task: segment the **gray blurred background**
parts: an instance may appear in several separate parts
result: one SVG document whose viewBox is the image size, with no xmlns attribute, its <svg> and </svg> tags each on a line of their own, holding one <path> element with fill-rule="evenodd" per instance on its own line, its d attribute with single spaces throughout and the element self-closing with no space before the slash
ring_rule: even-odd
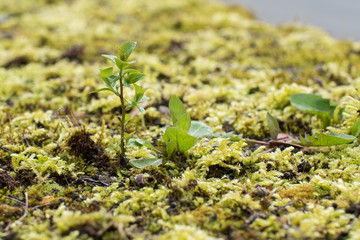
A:
<svg viewBox="0 0 360 240">
<path fill-rule="evenodd" d="M 241 5 L 251 10 L 258 19 L 274 24 L 280 24 L 291 23 L 297 21 L 301 22 L 305 25 L 312 25 L 327 31 L 336 38 L 344 40 L 353 40 L 360 41 L 360 0 L 222 0 L 229 3 Z"/>
</svg>

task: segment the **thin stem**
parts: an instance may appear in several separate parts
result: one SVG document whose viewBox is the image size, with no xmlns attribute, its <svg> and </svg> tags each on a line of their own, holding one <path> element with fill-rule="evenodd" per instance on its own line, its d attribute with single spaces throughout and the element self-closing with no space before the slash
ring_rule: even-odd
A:
<svg viewBox="0 0 360 240">
<path fill-rule="evenodd" d="M 125 132 L 125 106 L 123 90 L 123 80 L 122 69 L 120 72 L 120 93 L 121 111 L 121 133 L 120 146 L 121 150 L 120 159 L 120 163 L 125 163 L 125 136 L 124 138 Z"/>
</svg>

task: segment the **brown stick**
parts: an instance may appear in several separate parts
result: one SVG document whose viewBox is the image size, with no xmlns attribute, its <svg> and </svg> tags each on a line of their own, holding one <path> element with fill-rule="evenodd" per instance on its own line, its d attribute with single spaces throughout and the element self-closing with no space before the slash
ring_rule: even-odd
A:
<svg viewBox="0 0 360 240">
<path fill-rule="evenodd" d="M 23 220 L 23 219 L 27 217 L 28 213 L 28 195 L 27 191 L 24 191 L 25 201 L 25 208 L 24 213 L 19 219 L 14 222 L 15 224 L 15 222 L 19 222 Z M 10 228 L 12 224 L 10 222 L 4 230 L 4 232 L 7 232 Z"/>
<path fill-rule="evenodd" d="M 121 150 L 120 159 L 120 164 L 125 163 L 125 141 L 124 137 L 125 133 L 125 106 L 123 90 L 123 78 L 122 71 L 121 69 L 120 76 L 120 94 L 121 110 L 121 139 L 120 146 Z"/>
</svg>

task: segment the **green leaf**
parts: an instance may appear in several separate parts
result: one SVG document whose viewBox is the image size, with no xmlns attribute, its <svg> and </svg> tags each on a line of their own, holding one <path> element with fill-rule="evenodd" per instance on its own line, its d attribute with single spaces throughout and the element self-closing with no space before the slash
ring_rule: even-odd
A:
<svg viewBox="0 0 360 240">
<path fill-rule="evenodd" d="M 133 84 L 135 88 L 134 102 L 138 103 L 138 101 L 139 101 L 143 98 L 145 90 L 136 84 Z"/>
<path fill-rule="evenodd" d="M 116 81 L 120 79 L 120 77 L 116 75 L 110 75 L 112 76 L 108 77 L 108 79 L 112 87 L 114 87 L 116 83 Z"/>
<path fill-rule="evenodd" d="M 130 160 L 130 164 L 134 167 L 139 168 L 139 169 L 144 168 L 148 166 L 155 166 L 157 167 L 161 165 L 162 163 L 162 159 L 159 159 L 153 158 L 151 159 L 136 159 Z"/>
<path fill-rule="evenodd" d="M 130 84 L 129 84 L 127 79 L 125 77 L 123 80 L 123 85 L 129 88 L 132 88 Z"/>
<path fill-rule="evenodd" d="M 135 42 L 127 42 L 118 47 L 118 53 L 122 61 L 126 61 L 131 54 L 134 49 L 135 48 L 137 43 Z"/>
<path fill-rule="evenodd" d="M 132 106 L 130 107 L 134 106 L 132 101 L 129 100 L 125 98 L 126 103 L 127 101 L 128 106 Z"/>
<path fill-rule="evenodd" d="M 135 103 L 135 105 L 141 113 L 144 113 L 145 111 L 145 109 L 139 105 Z"/>
<path fill-rule="evenodd" d="M 115 58 L 116 60 L 117 58 L 117 56 L 109 55 L 101 55 L 104 57 L 109 60 L 110 60 L 114 63 L 116 64 Z"/>
<path fill-rule="evenodd" d="M 105 81 L 108 81 L 109 77 L 111 76 L 113 72 L 113 68 L 111 67 L 108 68 L 100 70 L 100 74 L 101 78 Z"/>
<path fill-rule="evenodd" d="M 125 126 L 129 123 L 131 116 L 130 118 L 130 114 L 125 114 L 124 125 Z"/>
<path fill-rule="evenodd" d="M 189 130 L 188 133 L 188 134 L 197 138 L 201 138 L 208 135 L 212 134 L 213 131 L 212 130 L 210 127 L 203 123 L 198 121 L 191 121 L 191 125 Z"/>
<path fill-rule="evenodd" d="M 137 103 L 142 103 L 150 99 L 150 98 L 144 95 Z"/>
<path fill-rule="evenodd" d="M 131 73 L 141 73 L 137 70 L 133 69 L 127 69 L 123 71 L 123 75 Z"/>
<path fill-rule="evenodd" d="M 158 151 L 150 142 L 142 139 L 131 139 L 128 143 L 127 145 L 130 146 L 135 146 L 140 147 L 144 146 L 152 150 L 157 151 Z"/>
<path fill-rule="evenodd" d="M 351 131 L 351 135 L 356 136 L 354 137 L 358 137 L 360 133 L 360 119 L 358 119 L 354 124 L 352 127 Z"/>
<path fill-rule="evenodd" d="M 144 78 L 145 76 L 145 74 L 141 73 L 133 73 L 129 74 L 129 75 L 127 79 L 128 83 L 131 84 L 135 83 L 140 80 Z"/>
<path fill-rule="evenodd" d="M 329 135 L 325 134 L 317 134 L 314 136 L 310 136 L 308 135 L 304 137 L 300 137 L 301 144 L 307 146 L 330 146 L 353 143 L 352 142 L 357 139 L 356 138 L 355 136 L 344 134 L 339 134 L 331 132 L 330 133 Z"/>
<path fill-rule="evenodd" d="M 276 140 L 277 138 L 278 133 L 280 133 L 280 128 L 277 120 L 269 113 L 267 113 L 267 120 L 270 131 L 271 137 L 272 140 Z"/>
<path fill-rule="evenodd" d="M 301 94 L 294 94 L 290 95 L 290 101 L 292 105 L 296 107 L 300 110 L 315 114 L 322 113 L 329 113 L 330 116 L 333 116 L 333 113 L 336 107 L 336 105 L 332 104 L 330 100 L 329 99 L 325 99 L 320 96 L 313 94 L 299 93 Z"/>
<path fill-rule="evenodd" d="M 188 134 L 183 130 L 177 127 L 167 127 L 165 133 L 166 137 L 175 145 L 175 149 L 182 153 L 183 153 L 195 145 L 197 141 L 197 138 L 192 136 Z"/>
<path fill-rule="evenodd" d="M 174 153 L 176 149 L 176 144 L 172 141 L 171 140 L 167 142 L 166 148 L 166 152 L 168 157 L 172 156 L 173 152 Z"/>
<path fill-rule="evenodd" d="M 117 58 L 115 58 L 115 61 L 116 65 L 120 71 L 121 71 L 130 65 L 128 64 L 130 63 L 121 60 Z"/>
<path fill-rule="evenodd" d="M 128 143 L 130 140 L 133 134 L 134 133 L 128 133 L 124 132 L 124 138 L 126 143 Z"/>
<path fill-rule="evenodd" d="M 170 113 L 172 122 L 175 127 L 178 127 L 186 132 L 190 129 L 191 124 L 191 120 L 190 116 L 186 111 L 184 106 L 180 99 L 176 96 L 175 96 L 170 99 L 169 104 Z"/>
</svg>

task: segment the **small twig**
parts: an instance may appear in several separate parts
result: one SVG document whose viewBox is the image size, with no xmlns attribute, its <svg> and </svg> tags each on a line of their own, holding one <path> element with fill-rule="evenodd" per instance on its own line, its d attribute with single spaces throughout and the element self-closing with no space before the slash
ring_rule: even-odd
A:
<svg viewBox="0 0 360 240">
<path fill-rule="evenodd" d="M 279 146 L 291 146 L 299 148 L 303 148 L 305 147 L 301 145 L 288 142 L 276 140 L 271 140 L 267 142 L 266 141 L 262 141 L 249 139 L 245 139 L 246 143 L 253 144 L 265 145 L 270 147 Z"/>
<path fill-rule="evenodd" d="M 26 217 L 28 213 L 28 195 L 27 191 L 24 192 L 25 198 L 25 211 L 22 217 L 16 221 L 20 221 Z"/>
<path fill-rule="evenodd" d="M 25 208 L 24 213 L 19 219 L 14 222 L 15 224 L 15 222 L 19 222 L 23 220 L 23 219 L 27 217 L 28 211 L 28 195 L 27 191 L 24 191 L 25 201 Z M 7 232 L 10 228 L 12 224 L 10 222 L 4 230 L 4 232 Z"/>
<path fill-rule="evenodd" d="M 34 209 L 40 208 L 46 206 L 58 204 L 60 204 L 60 202 L 51 202 L 53 203 L 49 203 L 35 206 L 30 209 L 32 210 L 36 210 Z"/>
<path fill-rule="evenodd" d="M 11 200 L 15 201 L 22 204 L 23 205 L 25 205 L 25 203 L 15 198 L 9 196 L 5 196 L 5 198 L 7 198 Z"/>
</svg>

